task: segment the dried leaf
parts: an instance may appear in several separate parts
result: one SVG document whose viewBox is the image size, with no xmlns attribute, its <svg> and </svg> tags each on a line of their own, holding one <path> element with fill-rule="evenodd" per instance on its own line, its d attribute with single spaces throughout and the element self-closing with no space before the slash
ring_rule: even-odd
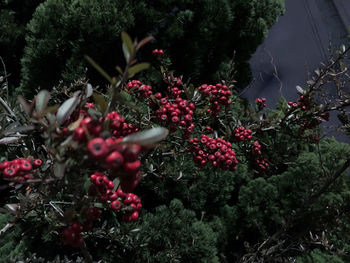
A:
<svg viewBox="0 0 350 263">
<path fill-rule="evenodd" d="M 145 38 L 139 42 L 136 48 L 137 51 L 143 46 L 149 42 L 155 39 L 154 38 L 154 37 L 152 36 L 150 36 Z"/>
</svg>

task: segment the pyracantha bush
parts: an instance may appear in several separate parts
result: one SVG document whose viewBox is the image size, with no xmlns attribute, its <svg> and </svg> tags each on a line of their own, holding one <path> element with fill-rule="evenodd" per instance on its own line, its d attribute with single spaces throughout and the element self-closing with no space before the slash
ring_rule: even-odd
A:
<svg viewBox="0 0 350 263">
<path fill-rule="evenodd" d="M 108 81 L 109 94 L 105 95 L 88 83 L 78 82 L 63 88 L 63 92 L 41 90 L 30 102 L 18 96 L 21 107 L 10 107 L 4 99 L 0 101 L 7 112 L 1 122 L 0 148 L 6 147 L 0 161 L 2 200 L 0 255 L 7 261 L 48 262 L 94 261 L 115 262 L 282 262 L 295 257 L 303 263 L 308 253 L 320 257 L 318 248 L 322 248 L 326 259 L 336 255 L 345 260 L 349 255 L 348 240 L 349 220 L 342 216 L 349 210 L 350 190 L 348 177 L 342 176 L 350 165 L 350 146 L 322 137 L 320 124 L 329 120 L 329 111 L 344 109 L 346 101 L 343 97 L 339 99 L 343 104 L 320 103 L 320 85 L 332 77 L 338 60 L 333 61 L 304 89 L 299 88 L 300 98 L 295 102 L 288 102 L 282 98 L 274 110 L 266 108 L 264 98 L 257 98 L 255 106 L 248 105 L 238 94 L 233 84 L 226 80 L 214 85 L 204 84 L 196 88 L 165 67 L 166 52 L 159 49 L 152 52 L 157 60 L 164 86 L 154 87 L 134 78 L 137 73 L 148 68 L 149 63 L 137 63 L 136 52 L 152 38 L 133 42 L 126 33 L 122 33 L 123 46 L 126 62 L 125 68 L 116 67 L 121 76 L 112 77 L 90 58 L 86 58 Z"/>
</svg>

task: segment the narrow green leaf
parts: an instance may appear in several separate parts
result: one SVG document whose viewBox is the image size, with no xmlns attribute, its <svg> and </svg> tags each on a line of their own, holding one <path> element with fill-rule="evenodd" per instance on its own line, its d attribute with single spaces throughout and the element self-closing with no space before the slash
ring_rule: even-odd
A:
<svg viewBox="0 0 350 263">
<path fill-rule="evenodd" d="M 133 77 L 136 74 L 144 70 L 149 68 L 150 64 L 148 63 L 140 63 L 138 64 L 137 64 L 132 67 L 128 70 L 129 77 Z"/>
<path fill-rule="evenodd" d="M 92 58 L 86 55 L 84 57 L 98 72 L 107 80 L 111 83 L 113 83 L 112 80 L 112 79 L 107 72 L 102 69 Z"/>
<path fill-rule="evenodd" d="M 125 50 L 128 51 L 128 55 L 129 53 L 128 60 L 126 56 L 127 62 L 128 62 L 130 57 L 133 53 L 134 52 L 134 48 L 131 37 L 125 32 L 121 32 L 121 36 L 123 45 L 123 50 L 125 55 Z"/>
<path fill-rule="evenodd" d="M 36 106 L 36 110 L 39 114 L 40 113 L 46 109 L 48 101 L 49 101 L 51 97 L 50 93 L 46 90 L 41 90 L 36 97 L 36 102 L 35 100 Z"/>
<path fill-rule="evenodd" d="M 95 93 L 93 93 L 93 97 L 95 102 L 99 105 L 100 109 L 103 114 L 105 113 L 108 107 L 108 105 L 103 96 L 99 94 Z"/>
</svg>

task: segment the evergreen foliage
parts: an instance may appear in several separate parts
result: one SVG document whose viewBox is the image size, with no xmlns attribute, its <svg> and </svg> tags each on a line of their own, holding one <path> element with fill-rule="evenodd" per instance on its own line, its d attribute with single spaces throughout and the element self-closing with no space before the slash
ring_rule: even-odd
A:
<svg viewBox="0 0 350 263">
<path fill-rule="evenodd" d="M 229 66 L 234 50 L 238 51 L 237 63 L 239 72 L 238 76 L 242 76 L 249 72 L 247 61 L 256 48 L 266 36 L 268 30 L 283 11 L 283 0 L 261 0 L 249 1 L 233 0 L 169 1 L 133 1 L 129 0 L 117 1 L 108 0 L 98 1 L 88 1 L 48 0 L 40 5 L 27 27 L 26 44 L 22 61 L 22 75 L 21 88 L 28 93 L 32 93 L 37 87 L 50 88 L 61 79 L 69 83 L 81 77 L 85 72 L 86 62 L 82 59 L 84 54 L 93 56 L 98 63 L 103 64 L 107 71 L 114 72 L 116 62 L 121 63 L 123 59 L 119 49 L 120 43 L 119 36 L 121 31 L 126 30 L 135 36 L 144 37 L 150 34 L 157 38 L 154 47 L 162 47 L 171 58 L 176 58 L 175 67 L 179 74 L 186 74 L 195 83 L 217 79 L 219 70 L 222 77 Z M 150 58 L 150 47 L 139 55 L 141 60 Z M 97 75 L 88 70 L 88 79 L 96 81 Z"/>
</svg>

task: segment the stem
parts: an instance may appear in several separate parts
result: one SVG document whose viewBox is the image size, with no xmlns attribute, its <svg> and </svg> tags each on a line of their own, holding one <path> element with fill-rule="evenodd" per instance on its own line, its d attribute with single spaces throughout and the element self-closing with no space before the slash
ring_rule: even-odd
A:
<svg viewBox="0 0 350 263">
<path fill-rule="evenodd" d="M 129 76 L 128 71 L 131 65 L 131 61 L 133 61 L 135 56 L 135 49 L 133 53 L 130 57 L 128 62 L 125 67 L 122 78 L 121 80 L 112 86 L 112 96 L 111 101 L 107 109 L 107 113 L 111 111 L 111 110 L 115 108 L 116 104 L 117 95 L 119 92 L 120 87 L 125 83 Z"/>
</svg>

